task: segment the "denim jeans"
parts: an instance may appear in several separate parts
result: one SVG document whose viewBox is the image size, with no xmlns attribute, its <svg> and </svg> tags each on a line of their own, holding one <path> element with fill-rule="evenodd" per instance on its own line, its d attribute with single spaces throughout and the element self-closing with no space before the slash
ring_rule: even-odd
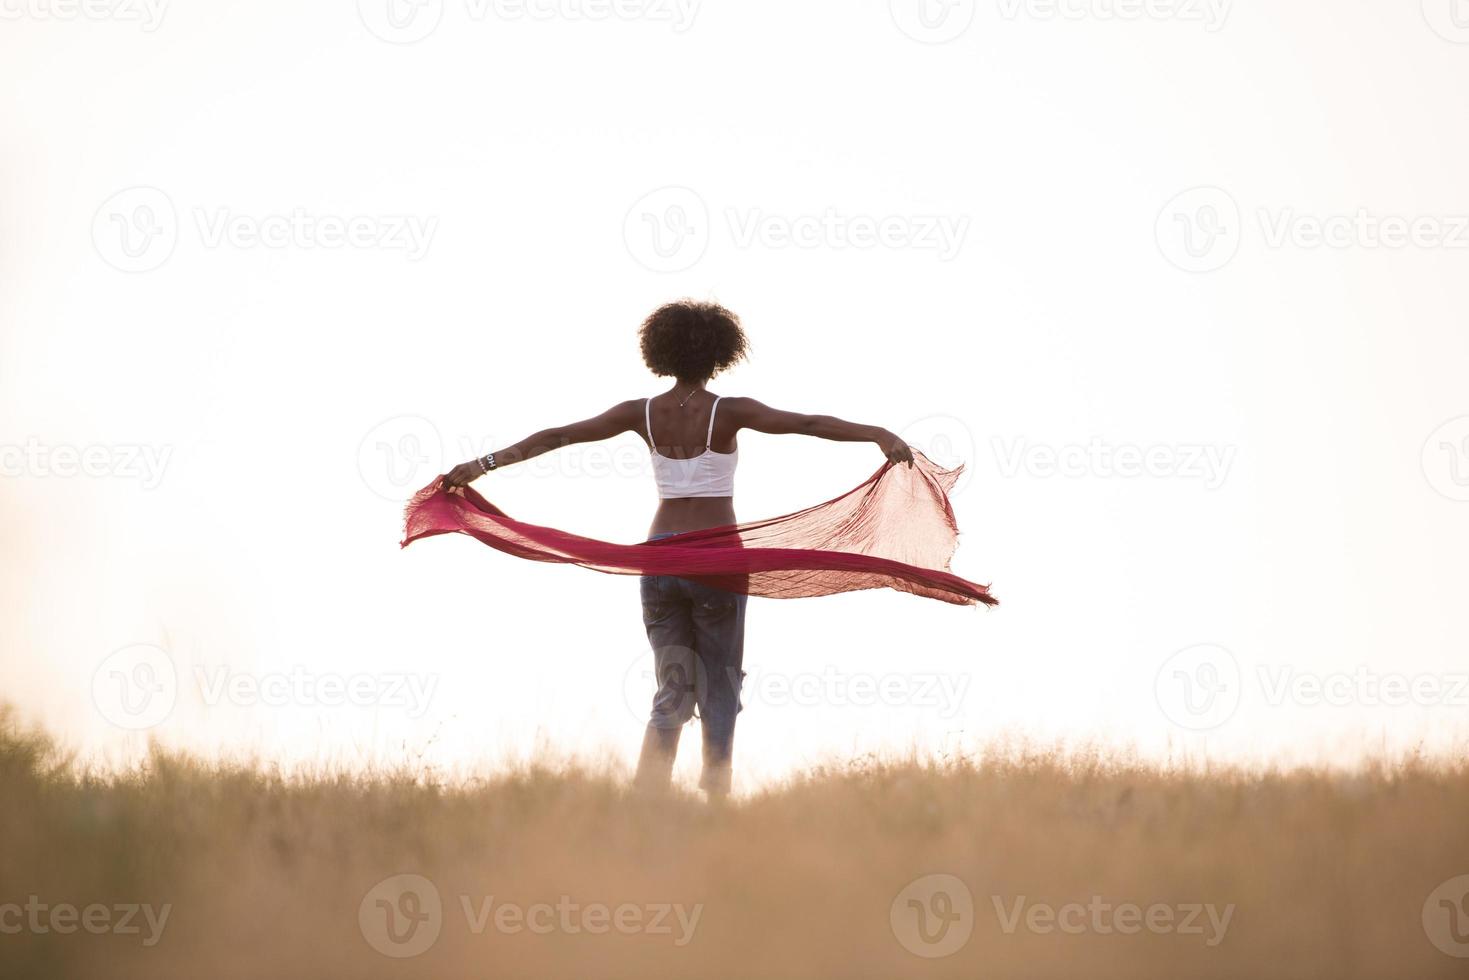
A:
<svg viewBox="0 0 1469 980">
<path fill-rule="evenodd" d="M 676 576 L 644 576 L 639 579 L 643 621 L 653 652 L 657 687 L 638 769 L 638 785 L 651 788 L 668 785 L 681 728 L 697 713 L 702 725 L 703 771 L 699 785 L 712 795 L 721 796 L 729 793 L 734 730 L 744 672 L 742 668 L 745 616 L 748 596 L 724 591 Z"/>
</svg>

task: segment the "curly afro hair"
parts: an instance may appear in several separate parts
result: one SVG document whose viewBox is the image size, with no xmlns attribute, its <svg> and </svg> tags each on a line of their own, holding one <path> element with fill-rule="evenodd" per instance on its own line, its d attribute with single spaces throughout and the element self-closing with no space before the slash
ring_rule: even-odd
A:
<svg viewBox="0 0 1469 980">
<path fill-rule="evenodd" d="M 669 376 L 684 382 L 705 382 L 747 356 L 748 342 L 736 315 L 718 304 L 691 300 L 680 300 L 663 305 L 646 318 L 639 331 L 641 352 L 647 366 L 656 376 Z"/>
</svg>

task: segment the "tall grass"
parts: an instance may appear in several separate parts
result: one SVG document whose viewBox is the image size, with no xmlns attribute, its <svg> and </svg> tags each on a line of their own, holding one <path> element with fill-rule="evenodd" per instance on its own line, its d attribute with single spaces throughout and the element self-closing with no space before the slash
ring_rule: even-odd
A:
<svg viewBox="0 0 1469 980">
<path fill-rule="evenodd" d="M 872 759 L 819 771 L 719 808 L 682 795 L 634 796 L 619 773 L 548 764 L 465 784 L 441 785 L 410 771 L 289 776 L 262 766 L 221 766 L 157 752 L 135 772 L 92 774 L 0 713 L 0 901 L 19 910 L 0 914 L 0 975 L 7 977 L 663 977 L 1462 977 L 1469 963 L 1438 948 L 1424 929 L 1424 903 L 1444 881 L 1469 872 L 1469 766 L 1409 759 L 1346 773 L 1148 767 L 1126 758 L 1011 749 L 945 761 Z M 387 914 L 428 913 L 426 892 L 407 905 L 382 881 L 404 873 L 424 877 L 440 900 L 436 939 L 412 958 L 380 953 Z M 137 932 L 51 928 L 57 907 L 106 906 L 114 926 L 127 906 L 169 907 L 161 930 L 136 913 Z M 1124 920 L 1091 911 L 1128 904 L 1158 913 L 1153 927 L 1123 934 Z M 1180 929 L 1193 906 L 1230 911 L 1226 929 Z M 930 959 L 946 915 L 955 950 Z M 598 931 L 599 908 L 637 918 Z M 1048 929 L 1046 913 L 1087 906 Z M 973 903 L 966 925 L 956 878 Z M 525 919 L 494 917 L 502 905 L 520 910 Z"/>
</svg>

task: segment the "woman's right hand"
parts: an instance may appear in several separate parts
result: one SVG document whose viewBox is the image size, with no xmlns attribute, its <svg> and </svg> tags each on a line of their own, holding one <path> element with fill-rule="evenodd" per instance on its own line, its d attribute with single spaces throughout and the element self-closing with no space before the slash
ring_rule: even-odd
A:
<svg viewBox="0 0 1469 980">
<path fill-rule="evenodd" d="M 877 442 L 889 461 L 895 465 L 905 462 L 910 468 L 913 464 L 913 452 L 910 446 L 894 433 L 884 430 Z"/>
<path fill-rule="evenodd" d="M 484 475 L 484 471 L 478 460 L 457 464 L 444 478 L 443 483 L 446 488 L 456 488 L 466 486 L 478 477 Z"/>
</svg>

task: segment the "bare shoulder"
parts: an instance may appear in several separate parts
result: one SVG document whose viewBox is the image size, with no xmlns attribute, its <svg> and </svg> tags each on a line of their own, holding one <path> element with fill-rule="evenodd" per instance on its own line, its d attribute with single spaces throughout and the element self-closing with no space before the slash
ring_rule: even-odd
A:
<svg viewBox="0 0 1469 980">
<path fill-rule="evenodd" d="M 641 415 L 648 398 L 636 398 L 617 403 L 609 410 L 607 414 L 619 417 L 634 414 Z"/>
<path fill-rule="evenodd" d="M 627 428 L 641 428 L 646 399 L 637 398 L 620 402 L 614 405 L 600 416 L 603 420 Z"/>
<path fill-rule="evenodd" d="M 561 435 L 577 442 L 595 441 L 612 437 L 624 431 L 642 428 L 642 401 L 634 399 L 618 403 L 598 415 L 558 428 Z"/>
<path fill-rule="evenodd" d="M 744 422 L 756 416 L 759 412 L 767 410 L 766 406 L 753 398 L 738 396 L 721 396 L 719 403 L 719 413 L 738 422 Z"/>
<path fill-rule="evenodd" d="M 796 417 L 793 413 L 785 412 L 770 406 L 752 397 L 726 397 L 721 402 L 721 413 L 728 412 L 735 422 L 742 427 L 760 428 L 786 422 Z"/>
</svg>

